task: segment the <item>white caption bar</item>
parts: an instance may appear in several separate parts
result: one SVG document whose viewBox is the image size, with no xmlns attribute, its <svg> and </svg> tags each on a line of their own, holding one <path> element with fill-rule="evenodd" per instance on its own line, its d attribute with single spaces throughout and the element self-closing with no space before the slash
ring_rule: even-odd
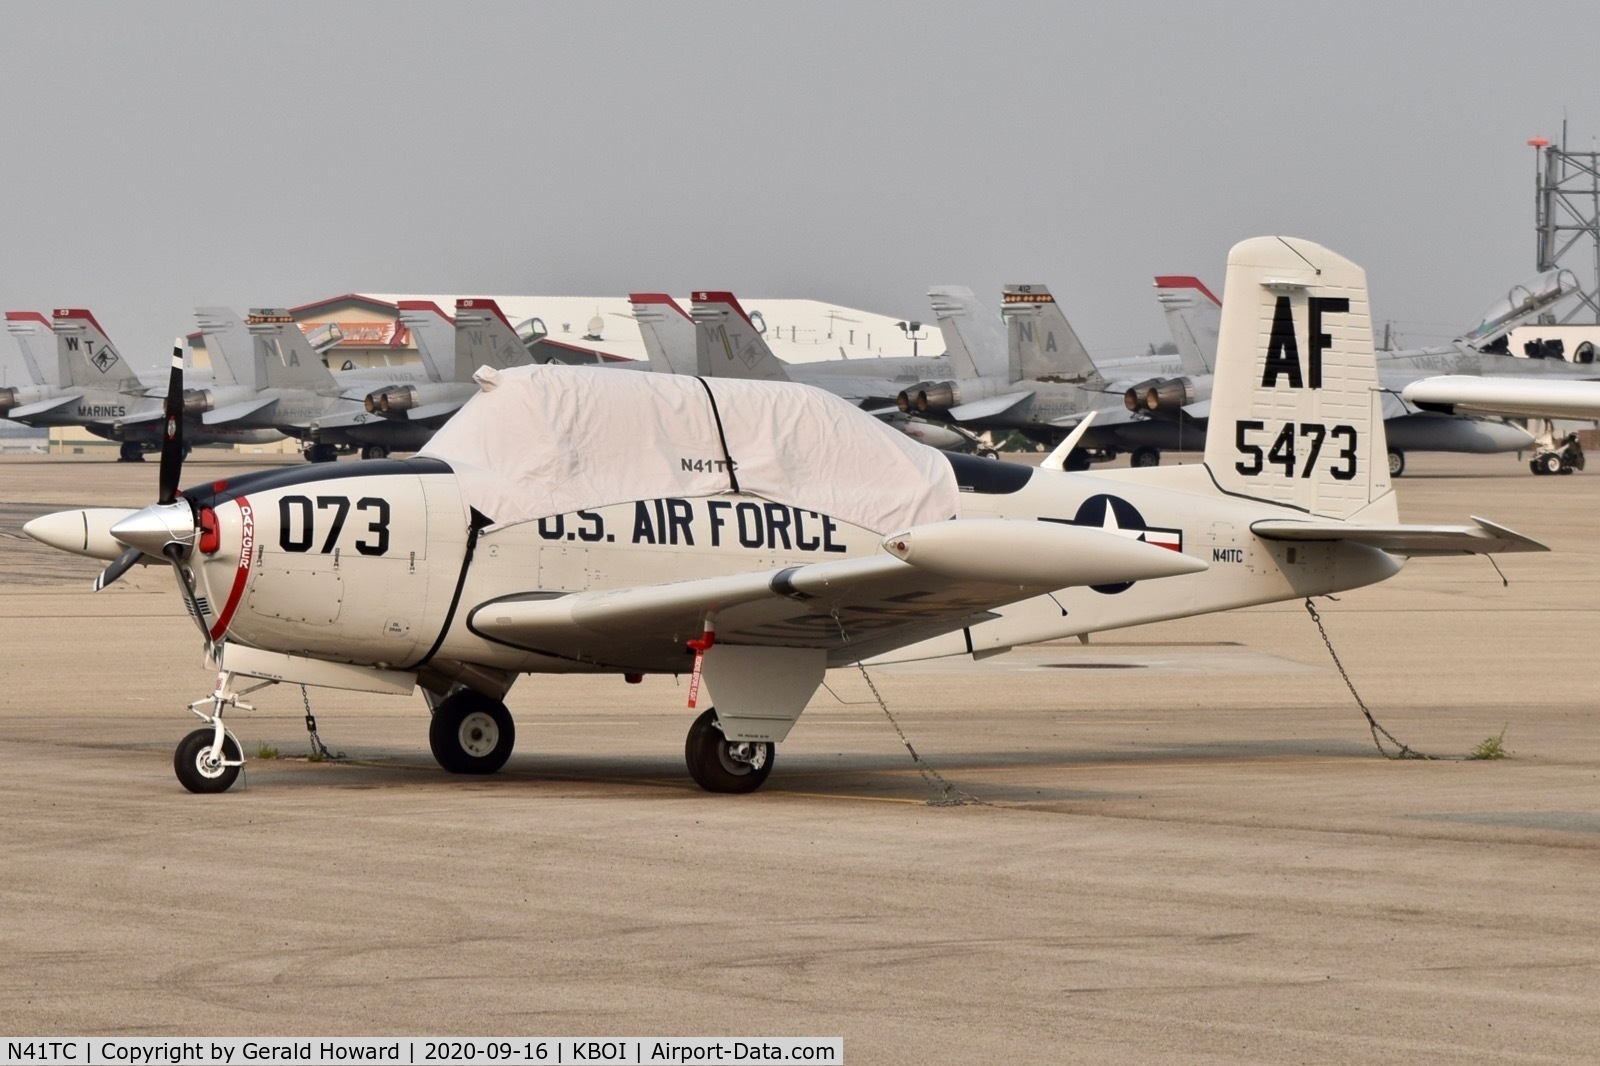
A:
<svg viewBox="0 0 1600 1066">
<path fill-rule="evenodd" d="M 266 1063 L 312 1066 L 345 1066 L 352 1063 L 397 1063 L 415 1066 L 473 1064 L 477 1066 L 518 1066 L 579 1063 L 652 1064 L 722 1064 L 767 1062 L 843 1064 L 843 1037 L 796 1038 L 748 1037 L 570 1037 L 390 1038 L 386 1039 L 294 1037 L 266 1038 L 7 1038 L 0 1066 L 255 1066 Z"/>
</svg>

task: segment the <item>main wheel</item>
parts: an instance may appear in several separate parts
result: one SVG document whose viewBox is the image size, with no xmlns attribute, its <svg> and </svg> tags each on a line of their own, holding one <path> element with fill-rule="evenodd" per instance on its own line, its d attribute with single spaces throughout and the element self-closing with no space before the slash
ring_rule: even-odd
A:
<svg viewBox="0 0 1600 1066">
<path fill-rule="evenodd" d="M 685 749 L 686 764 L 691 776 L 700 787 L 708 792 L 729 794 L 748 793 L 758 789 L 770 775 L 775 759 L 775 745 L 769 742 L 729 742 L 724 736 L 713 709 L 708 709 L 695 720 L 687 734 Z"/>
<path fill-rule="evenodd" d="M 1550 475 L 1558 474 L 1562 468 L 1561 456 L 1554 452 L 1548 452 L 1535 458 L 1543 474 Z"/>
<path fill-rule="evenodd" d="M 362 446 L 361 453 L 362 459 L 381 459 L 386 458 L 389 453 L 387 448 L 381 445 L 369 445 Z"/>
<path fill-rule="evenodd" d="M 334 462 L 337 458 L 337 452 L 333 445 L 318 443 L 307 446 L 303 453 L 307 462 L 316 463 Z"/>
<path fill-rule="evenodd" d="M 511 754 L 516 739 L 512 717 L 503 703 L 472 690 L 464 689 L 448 697 L 434 710 L 429 732 L 429 739 L 434 756 L 441 767 L 451 773 L 486 775 L 500 770 Z"/>
<path fill-rule="evenodd" d="M 1080 472 L 1087 471 L 1090 466 L 1089 456 L 1086 450 L 1079 448 L 1073 448 L 1064 460 L 1063 469 L 1070 472 Z"/>
<path fill-rule="evenodd" d="M 1151 447 L 1138 447 L 1131 454 L 1130 465 L 1134 467 L 1154 467 L 1160 464 L 1160 453 L 1158 449 Z"/>
<path fill-rule="evenodd" d="M 132 442 L 123 442 L 119 449 L 119 462 L 142 462 L 144 458 L 144 451 L 140 444 Z"/>
<path fill-rule="evenodd" d="M 1405 455 L 1401 450 L 1390 448 L 1388 452 L 1388 466 L 1391 477 L 1398 477 L 1403 474 L 1406 464 Z"/>
<path fill-rule="evenodd" d="M 215 735 L 213 727 L 204 727 L 187 734 L 176 748 L 174 756 L 174 769 L 179 782 L 190 792 L 201 794 L 219 793 L 228 790 L 237 779 L 240 769 L 238 765 L 226 765 L 211 761 L 210 751 Z M 237 763 L 243 757 L 237 743 L 232 736 L 225 735 L 223 742 L 223 759 Z"/>
</svg>

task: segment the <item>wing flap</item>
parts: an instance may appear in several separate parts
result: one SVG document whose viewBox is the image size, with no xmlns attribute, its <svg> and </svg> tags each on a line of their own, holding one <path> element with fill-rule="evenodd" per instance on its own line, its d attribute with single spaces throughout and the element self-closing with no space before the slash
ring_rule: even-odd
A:
<svg viewBox="0 0 1600 1066">
<path fill-rule="evenodd" d="M 1476 516 L 1472 516 L 1473 525 L 1363 525 L 1276 519 L 1256 521 L 1250 529 L 1263 539 L 1290 541 L 1339 541 L 1362 544 L 1399 555 L 1412 556 L 1548 551 L 1547 546 L 1512 530 Z"/>
</svg>

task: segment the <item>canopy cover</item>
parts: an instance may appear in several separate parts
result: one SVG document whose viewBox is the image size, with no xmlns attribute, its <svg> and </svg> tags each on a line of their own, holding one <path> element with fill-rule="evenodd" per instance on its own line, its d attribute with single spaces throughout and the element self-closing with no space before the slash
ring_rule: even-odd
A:
<svg viewBox="0 0 1600 1066">
<path fill-rule="evenodd" d="M 474 376 L 481 390 L 436 434 L 421 454 L 445 460 L 457 474 L 465 500 L 499 527 L 641 499 L 712 496 L 735 490 L 823 514 L 884 535 L 915 525 L 952 518 L 958 510 L 958 489 L 951 465 L 936 451 L 913 441 L 830 393 L 794 383 L 705 378 L 548 364 L 500 370 L 480 368 Z"/>
</svg>

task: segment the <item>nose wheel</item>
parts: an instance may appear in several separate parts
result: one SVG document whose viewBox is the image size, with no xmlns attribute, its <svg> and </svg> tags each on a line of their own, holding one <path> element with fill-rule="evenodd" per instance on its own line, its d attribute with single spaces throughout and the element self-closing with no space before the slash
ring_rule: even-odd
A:
<svg viewBox="0 0 1600 1066">
<path fill-rule="evenodd" d="M 775 760 L 775 745 L 769 742 L 731 741 L 726 738 L 713 708 L 708 709 L 693 722 L 686 739 L 685 758 L 690 775 L 701 788 L 709 792 L 730 794 L 749 793 L 761 787 L 770 774 Z"/>
<path fill-rule="evenodd" d="M 184 737 L 174 752 L 174 770 L 179 781 L 190 792 L 204 794 L 223 793 L 234 784 L 244 763 L 240 744 L 223 724 L 223 712 L 232 705 L 253 711 L 254 707 L 238 698 L 272 683 L 263 682 L 238 692 L 232 691 L 233 674 L 225 671 L 218 675 L 216 689 L 213 694 L 190 704 L 190 710 L 207 724 Z"/>
<path fill-rule="evenodd" d="M 200 794 L 219 793 L 228 790 L 238 778 L 243 762 L 240 746 L 233 736 L 223 732 L 220 753 L 214 751 L 217 731 L 214 727 L 202 727 L 188 734 L 179 744 L 174 754 L 174 770 L 181 784 L 191 792 Z"/>
</svg>

